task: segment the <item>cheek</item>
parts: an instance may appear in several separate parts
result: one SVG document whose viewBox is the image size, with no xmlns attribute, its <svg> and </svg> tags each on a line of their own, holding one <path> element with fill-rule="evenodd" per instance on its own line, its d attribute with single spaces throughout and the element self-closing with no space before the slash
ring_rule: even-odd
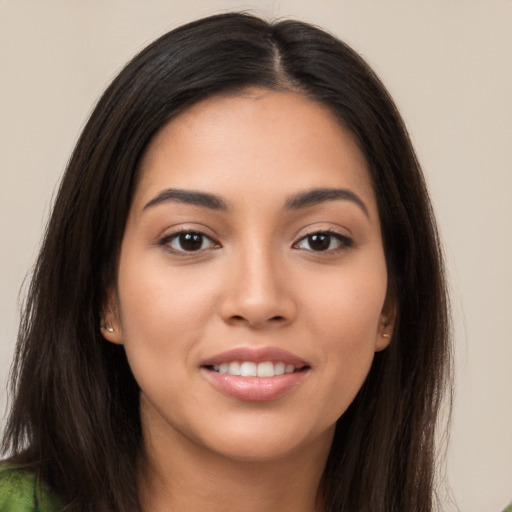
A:
<svg viewBox="0 0 512 512">
<path fill-rule="evenodd" d="M 215 297 L 211 294 L 216 285 L 212 278 L 192 272 L 178 272 L 161 263 L 163 258 L 156 256 L 153 261 L 138 256 L 133 251 L 120 262 L 118 281 L 119 315 L 123 342 L 132 371 L 140 385 L 154 377 L 166 375 L 166 379 L 172 379 L 186 370 L 188 360 L 193 357 L 197 342 L 208 325 L 212 310 L 215 306 Z"/>
<path fill-rule="evenodd" d="M 315 341 L 317 353 L 319 357 L 318 366 L 322 373 L 328 407 L 332 412 L 332 421 L 343 414 L 354 398 L 365 380 L 373 361 L 376 344 L 379 334 L 381 315 L 386 293 L 386 283 L 385 274 L 372 272 L 363 275 L 340 278 L 337 282 L 332 279 L 324 283 L 330 292 L 322 291 L 321 287 L 317 287 L 309 294 L 308 305 L 309 316 L 305 321 L 305 325 L 312 329 L 311 336 Z"/>
<path fill-rule="evenodd" d="M 120 314 L 124 334 L 128 339 L 136 334 L 142 335 L 146 332 L 158 332 L 163 336 L 169 337 L 182 330 L 189 331 L 198 327 L 215 306 L 215 297 L 214 292 L 218 285 L 216 274 L 203 269 L 195 271 L 188 270 L 184 272 L 165 264 L 165 259 L 157 254 L 145 258 L 132 255 L 120 263 L 119 280 Z"/>
<path fill-rule="evenodd" d="M 374 345 L 378 333 L 387 287 L 386 273 L 374 267 L 365 272 L 351 272 L 328 275 L 324 278 L 315 280 L 315 287 L 308 283 L 303 284 L 308 287 L 308 292 L 304 294 L 307 298 L 307 306 L 303 309 L 309 312 L 309 317 L 305 321 L 324 334 L 321 338 L 328 340 L 334 344 L 333 349 L 339 348 L 341 344 L 348 349 L 367 344 Z"/>
</svg>

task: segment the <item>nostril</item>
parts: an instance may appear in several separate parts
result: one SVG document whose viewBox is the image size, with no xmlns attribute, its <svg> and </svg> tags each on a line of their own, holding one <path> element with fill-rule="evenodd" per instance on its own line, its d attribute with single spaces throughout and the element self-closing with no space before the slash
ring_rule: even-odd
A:
<svg viewBox="0 0 512 512">
<path fill-rule="evenodd" d="M 264 318 L 255 321 L 255 319 L 247 318 L 242 315 L 232 315 L 230 318 L 231 321 L 236 322 L 246 322 L 246 321 L 250 324 L 254 324 L 262 322 L 280 323 L 281 322 L 285 321 L 285 317 L 281 315 L 276 315 L 266 319 Z"/>
</svg>

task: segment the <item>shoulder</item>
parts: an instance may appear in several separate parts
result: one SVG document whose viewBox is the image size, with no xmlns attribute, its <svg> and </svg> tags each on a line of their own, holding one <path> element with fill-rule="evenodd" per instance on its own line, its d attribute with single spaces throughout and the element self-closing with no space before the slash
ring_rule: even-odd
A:
<svg viewBox="0 0 512 512">
<path fill-rule="evenodd" d="M 37 484 L 35 474 L 10 464 L 0 464 L 0 512 L 56 512 L 60 510 L 59 502 L 48 490 Z"/>
<path fill-rule="evenodd" d="M 8 464 L 2 464 L 0 467 L 0 511 L 5 512 L 14 511 L 18 512 L 34 510 L 35 486 L 35 475 L 25 471 L 20 470 Z"/>
</svg>

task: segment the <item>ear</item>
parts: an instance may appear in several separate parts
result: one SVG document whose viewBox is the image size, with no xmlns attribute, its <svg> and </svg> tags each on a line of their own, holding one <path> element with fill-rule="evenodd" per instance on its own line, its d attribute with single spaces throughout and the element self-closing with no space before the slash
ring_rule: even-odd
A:
<svg viewBox="0 0 512 512">
<path fill-rule="evenodd" d="M 122 344 L 122 335 L 121 324 L 119 316 L 118 300 L 115 291 L 109 290 L 106 295 L 102 309 L 100 320 L 100 327 L 102 336 L 109 342 L 117 344 Z"/>
<path fill-rule="evenodd" d="M 376 337 L 375 350 L 376 352 L 381 351 L 388 347 L 392 339 L 396 320 L 397 312 L 396 301 L 393 294 L 388 289 L 388 291 L 380 317 L 379 321 L 379 325 Z"/>
</svg>

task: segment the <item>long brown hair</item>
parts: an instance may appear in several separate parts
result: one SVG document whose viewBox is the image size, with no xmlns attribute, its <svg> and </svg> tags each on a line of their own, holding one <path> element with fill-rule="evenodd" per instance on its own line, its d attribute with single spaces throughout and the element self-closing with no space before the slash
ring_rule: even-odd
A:
<svg viewBox="0 0 512 512">
<path fill-rule="evenodd" d="M 105 342 L 100 333 L 100 312 L 106 288 L 115 283 L 118 254 L 140 160 L 149 142 L 164 124 L 191 105 L 210 95 L 235 92 L 250 86 L 296 90 L 327 106 L 356 138 L 369 164 L 379 210 L 391 291 L 396 300 L 398 312 L 392 344 L 376 355 L 366 382 L 345 414 L 340 418 L 318 497 L 326 512 L 432 512 L 434 502 L 435 432 L 439 408 L 450 373 L 449 318 L 440 244 L 423 176 L 402 120 L 390 96 L 366 63 L 348 46 L 322 30 L 297 21 L 270 23 L 246 14 L 234 13 L 209 17 L 173 30 L 147 47 L 124 68 L 103 95 L 83 131 L 65 173 L 46 232 L 25 305 L 11 380 L 12 406 L 1 446 L 11 461 L 31 467 L 74 511 L 138 511 L 135 465 L 142 449 L 138 386 L 131 373 L 122 347 Z"/>
</svg>

